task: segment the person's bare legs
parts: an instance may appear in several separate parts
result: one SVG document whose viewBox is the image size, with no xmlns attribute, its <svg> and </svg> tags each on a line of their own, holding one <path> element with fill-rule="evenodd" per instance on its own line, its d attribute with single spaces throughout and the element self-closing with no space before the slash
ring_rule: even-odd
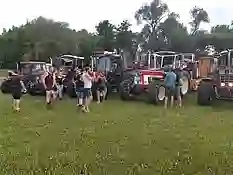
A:
<svg viewBox="0 0 233 175">
<path fill-rule="evenodd" d="M 20 99 L 16 99 L 15 102 L 15 110 L 18 111 L 20 110 Z"/>
<path fill-rule="evenodd" d="M 168 97 L 167 96 L 165 98 L 164 107 L 166 110 L 168 103 Z"/>
<path fill-rule="evenodd" d="M 106 98 L 107 92 L 107 87 L 105 87 L 103 93 L 103 100 L 107 99 Z"/>
<path fill-rule="evenodd" d="M 87 112 L 86 107 L 87 97 L 84 97 L 83 100 L 83 104 L 81 109 L 83 112 Z"/>
<path fill-rule="evenodd" d="M 52 94 L 53 96 L 52 92 L 53 93 L 50 89 L 50 91 L 46 91 L 46 103 L 47 107 L 51 107 L 50 106 L 52 102 Z"/>
<path fill-rule="evenodd" d="M 100 90 L 98 88 L 96 92 L 97 98 L 97 104 L 100 104 Z"/>
<path fill-rule="evenodd" d="M 58 88 L 58 96 L 60 100 L 63 98 L 63 85 L 59 85 Z"/>
<path fill-rule="evenodd" d="M 178 106 L 181 107 L 182 107 L 182 100 L 181 96 L 178 96 L 178 100 L 177 98 L 178 102 Z"/>
<path fill-rule="evenodd" d="M 15 99 L 13 99 L 12 102 L 12 107 L 14 111 L 16 109 L 15 105 L 16 107 L 15 103 Z"/>
<path fill-rule="evenodd" d="M 174 96 L 171 96 L 171 107 L 175 106 L 174 105 Z"/>
<path fill-rule="evenodd" d="M 83 98 L 79 97 L 77 100 L 77 106 L 82 106 L 83 104 Z"/>
<path fill-rule="evenodd" d="M 90 104 L 92 100 L 92 96 L 89 96 L 88 98 L 87 96 L 86 105 L 85 107 L 87 112 L 90 112 L 89 107 Z"/>
<path fill-rule="evenodd" d="M 51 94 L 50 96 L 50 91 L 46 91 L 46 102 L 47 104 L 50 103 L 50 98 Z"/>
</svg>

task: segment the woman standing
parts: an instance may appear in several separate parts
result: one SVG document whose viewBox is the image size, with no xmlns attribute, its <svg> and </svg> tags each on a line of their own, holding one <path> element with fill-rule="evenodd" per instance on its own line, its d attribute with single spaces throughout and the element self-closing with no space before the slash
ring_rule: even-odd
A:
<svg viewBox="0 0 233 175">
<path fill-rule="evenodd" d="M 12 81 L 11 92 L 13 99 L 13 110 L 18 111 L 20 111 L 20 100 L 22 95 L 22 91 L 25 92 L 26 92 L 26 89 L 22 80 L 21 81 L 21 76 L 16 73 L 12 72 Z"/>
</svg>

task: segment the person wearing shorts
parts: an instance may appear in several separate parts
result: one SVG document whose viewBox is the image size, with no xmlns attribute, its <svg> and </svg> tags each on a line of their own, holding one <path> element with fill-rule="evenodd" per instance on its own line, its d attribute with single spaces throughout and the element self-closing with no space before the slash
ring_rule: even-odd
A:
<svg viewBox="0 0 233 175">
<path fill-rule="evenodd" d="M 97 74 L 96 80 L 97 88 L 96 94 L 97 92 L 96 96 L 97 94 L 97 104 L 98 104 L 102 101 L 100 100 L 104 100 L 106 96 L 107 90 L 106 84 L 106 80 L 105 76 L 101 73 L 100 72 L 98 76 Z"/>
<path fill-rule="evenodd" d="M 175 70 L 176 78 L 176 94 L 175 94 L 177 99 L 178 105 L 180 108 L 182 105 L 181 90 L 182 82 L 181 75 L 181 71 L 179 68 Z"/>
<path fill-rule="evenodd" d="M 22 80 L 21 79 L 20 75 L 19 75 L 15 73 L 11 73 L 12 75 L 12 81 L 11 92 L 13 99 L 13 110 L 18 111 L 20 111 L 20 101 L 22 94 L 22 89 L 25 93 L 26 91 L 26 89 Z"/>
<path fill-rule="evenodd" d="M 50 106 L 52 102 L 53 101 L 55 96 L 54 93 L 54 89 L 56 85 L 56 80 L 55 75 L 51 69 L 44 77 L 43 81 L 44 87 L 46 91 L 46 102 L 47 106 Z"/>
<path fill-rule="evenodd" d="M 84 99 L 84 104 L 83 111 L 85 112 L 89 112 L 89 106 L 91 102 L 92 98 L 92 92 L 91 87 L 92 89 L 92 83 L 93 77 L 92 73 L 90 69 L 90 67 L 86 67 L 84 70 L 83 74 L 82 75 L 82 79 L 84 83 L 83 95 Z"/>
<path fill-rule="evenodd" d="M 83 83 L 81 76 L 82 78 L 82 74 L 81 72 L 76 75 L 74 80 L 75 90 L 77 97 L 77 106 L 81 107 L 82 109 L 83 107 L 84 104 L 83 103 L 84 93 L 83 95 L 84 87 L 84 81 Z"/>
<path fill-rule="evenodd" d="M 173 106 L 174 102 L 175 89 L 176 85 L 176 75 L 172 70 L 170 67 L 169 70 L 165 77 L 164 81 L 165 89 L 165 102 L 164 107 L 167 108 L 168 102 L 169 97 L 171 101 L 171 107 Z"/>
</svg>

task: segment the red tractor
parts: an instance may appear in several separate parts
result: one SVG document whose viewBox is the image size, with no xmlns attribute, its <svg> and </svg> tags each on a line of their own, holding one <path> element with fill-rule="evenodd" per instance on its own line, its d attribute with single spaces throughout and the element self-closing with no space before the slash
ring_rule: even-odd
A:
<svg viewBox="0 0 233 175">
<path fill-rule="evenodd" d="M 147 65 L 138 69 L 134 69 L 133 71 L 127 70 L 125 72 L 125 76 L 124 76 L 120 86 L 120 95 L 122 100 L 127 100 L 134 99 L 140 95 L 146 94 L 148 100 L 153 103 L 157 103 L 164 100 L 165 96 L 165 89 L 163 83 L 164 78 L 169 68 L 177 69 L 177 68 L 181 69 L 183 84 L 181 91 L 182 97 L 188 93 L 190 86 L 190 82 L 192 69 L 188 65 L 194 61 L 194 57 L 188 61 L 184 59 L 184 54 L 181 54 L 169 51 L 159 51 L 161 52 L 150 53 L 146 54 L 146 59 Z"/>
</svg>

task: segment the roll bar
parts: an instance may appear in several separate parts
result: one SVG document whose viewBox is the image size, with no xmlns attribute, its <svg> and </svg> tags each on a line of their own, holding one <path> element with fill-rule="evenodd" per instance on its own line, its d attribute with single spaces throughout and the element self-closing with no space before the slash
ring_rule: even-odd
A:
<svg viewBox="0 0 233 175">
<path fill-rule="evenodd" d="M 176 66 L 176 60 L 178 56 L 183 55 L 181 54 L 177 54 L 174 52 L 167 52 L 166 53 L 170 53 L 172 54 L 164 55 L 158 54 L 162 52 L 164 53 L 166 52 L 165 51 L 158 52 L 152 53 L 149 51 L 148 54 L 148 65 L 150 68 L 151 62 L 151 57 L 152 55 L 155 61 L 154 60 L 154 64 L 153 67 L 156 68 L 157 68 L 157 63 L 156 65 L 157 61 L 156 63 L 158 57 L 162 58 L 161 59 L 160 66 L 161 69 L 163 66 L 165 56 L 166 57 L 173 57 L 174 59 L 172 65 L 173 68 L 177 67 Z M 180 65 L 180 61 L 178 64 Z"/>
</svg>

